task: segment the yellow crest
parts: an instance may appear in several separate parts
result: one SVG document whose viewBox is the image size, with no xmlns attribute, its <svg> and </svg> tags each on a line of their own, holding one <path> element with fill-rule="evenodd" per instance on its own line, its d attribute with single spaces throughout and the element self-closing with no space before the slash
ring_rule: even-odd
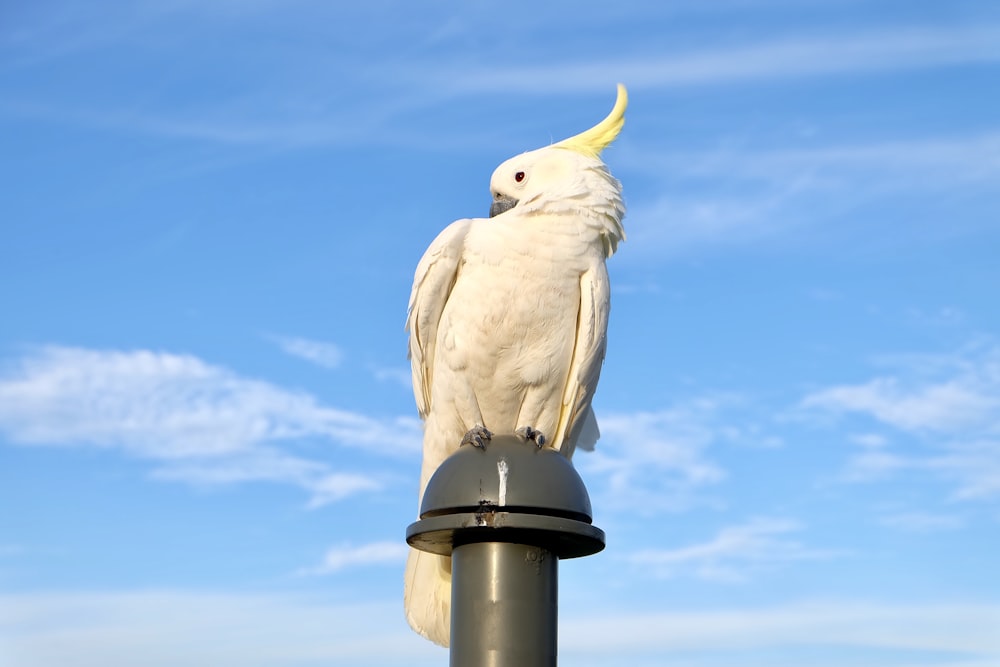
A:
<svg viewBox="0 0 1000 667">
<path fill-rule="evenodd" d="M 613 108 L 606 118 L 592 128 L 574 136 L 556 143 L 553 147 L 569 149 L 589 157 L 596 158 L 600 155 L 601 151 L 613 142 L 621 130 L 624 124 L 624 115 L 628 100 L 627 92 L 625 86 L 619 83 L 617 87 L 617 98 Z"/>
</svg>

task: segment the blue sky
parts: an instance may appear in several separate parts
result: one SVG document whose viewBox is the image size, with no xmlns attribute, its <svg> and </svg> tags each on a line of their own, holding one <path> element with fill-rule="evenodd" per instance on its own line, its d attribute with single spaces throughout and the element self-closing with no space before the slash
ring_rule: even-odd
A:
<svg viewBox="0 0 1000 667">
<path fill-rule="evenodd" d="M 487 214 L 489 173 L 507 157 L 576 134 L 606 115 L 620 80 L 632 97 L 623 134 L 603 156 L 625 187 L 628 240 L 609 264 L 613 288 L 608 354 L 595 406 L 604 435 L 595 452 L 575 457 L 609 544 L 602 554 L 561 565 L 561 657 L 566 665 L 987 667 L 1000 664 L 1000 312 L 1000 7 L 990 2 L 895 2 L 758 0 L 594 3 L 184 1 L 77 3 L 55 1 L 5 5 L 0 15 L 0 659 L 16 667 L 223 664 L 269 666 L 445 664 L 447 653 L 408 631 L 401 610 L 403 533 L 415 514 L 421 431 L 411 394 L 403 325 L 413 269 L 427 245 L 451 220 Z"/>
</svg>

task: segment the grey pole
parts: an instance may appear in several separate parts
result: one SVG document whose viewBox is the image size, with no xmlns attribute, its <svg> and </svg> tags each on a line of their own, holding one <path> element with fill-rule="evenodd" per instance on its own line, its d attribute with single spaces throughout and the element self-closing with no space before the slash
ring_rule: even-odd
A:
<svg viewBox="0 0 1000 667">
<path fill-rule="evenodd" d="M 570 462 L 560 454 L 512 436 L 495 436 L 484 449 L 464 445 L 443 463 L 428 482 L 421 507 L 420 519 L 407 528 L 407 542 L 413 547 L 452 558 L 452 597 L 450 663 L 452 667 L 553 667 L 557 664 L 558 560 L 589 555 L 604 549 L 604 532 L 592 525 L 592 511 L 586 488 Z"/>
<path fill-rule="evenodd" d="M 484 541 L 463 545 L 454 549 L 452 555 L 453 586 L 450 661 L 450 665 L 471 665 L 543 667 L 555 666 L 557 653 L 557 558 L 544 548 L 515 543 Z"/>
</svg>

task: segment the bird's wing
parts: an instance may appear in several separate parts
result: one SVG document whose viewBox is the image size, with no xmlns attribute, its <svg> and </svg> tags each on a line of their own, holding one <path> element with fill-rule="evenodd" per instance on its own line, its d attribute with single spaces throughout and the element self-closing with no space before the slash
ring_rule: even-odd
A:
<svg viewBox="0 0 1000 667">
<path fill-rule="evenodd" d="M 591 409 L 591 401 L 597 386 L 606 348 L 606 335 L 610 303 L 610 286 L 605 263 L 600 262 L 581 275 L 580 282 L 580 301 L 574 350 L 563 395 L 560 423 L 556 440 L 562 453 L 568 457 L 572 455 L 572 448 L 578 446 L 588 450 L 592 449 L 599 435 L 596 420 Z"/>
<path fill-rule="evenodd" d="M 406 329 L 409 333 L 409 346 L 414 394 L 420 416 L 425 419 L 430 409 L 432 375 L 438 326 L 442 312 L 457 278 L 466 236 L 472 219 L 458 220 L 445 228 L 432 243 L 421 259 L 416 269 L 408 309 Z"/>
</svg>

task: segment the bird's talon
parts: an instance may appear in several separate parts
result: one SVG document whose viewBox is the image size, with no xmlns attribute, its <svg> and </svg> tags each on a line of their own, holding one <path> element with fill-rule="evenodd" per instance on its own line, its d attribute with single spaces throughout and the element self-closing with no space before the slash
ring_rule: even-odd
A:
<svg viewBox="0 0 1000 667">
<path fill-rule="evenodd" d="M 482 425 L 476 425 L 475 427 L 466 432 L 459 446 L 470 444 L 481 449 L 486 449 L 486 443 L 490 441 L 493 434 Z"/>
<path fill-rule="evenodd" d="M 546 441 L 545 436 L 539 431 L 530 426 L 525 426 L 516 430 L 515 434 L 526 440 L 534 441 L 538 448 L 543 447 Z"/>
</svg>

